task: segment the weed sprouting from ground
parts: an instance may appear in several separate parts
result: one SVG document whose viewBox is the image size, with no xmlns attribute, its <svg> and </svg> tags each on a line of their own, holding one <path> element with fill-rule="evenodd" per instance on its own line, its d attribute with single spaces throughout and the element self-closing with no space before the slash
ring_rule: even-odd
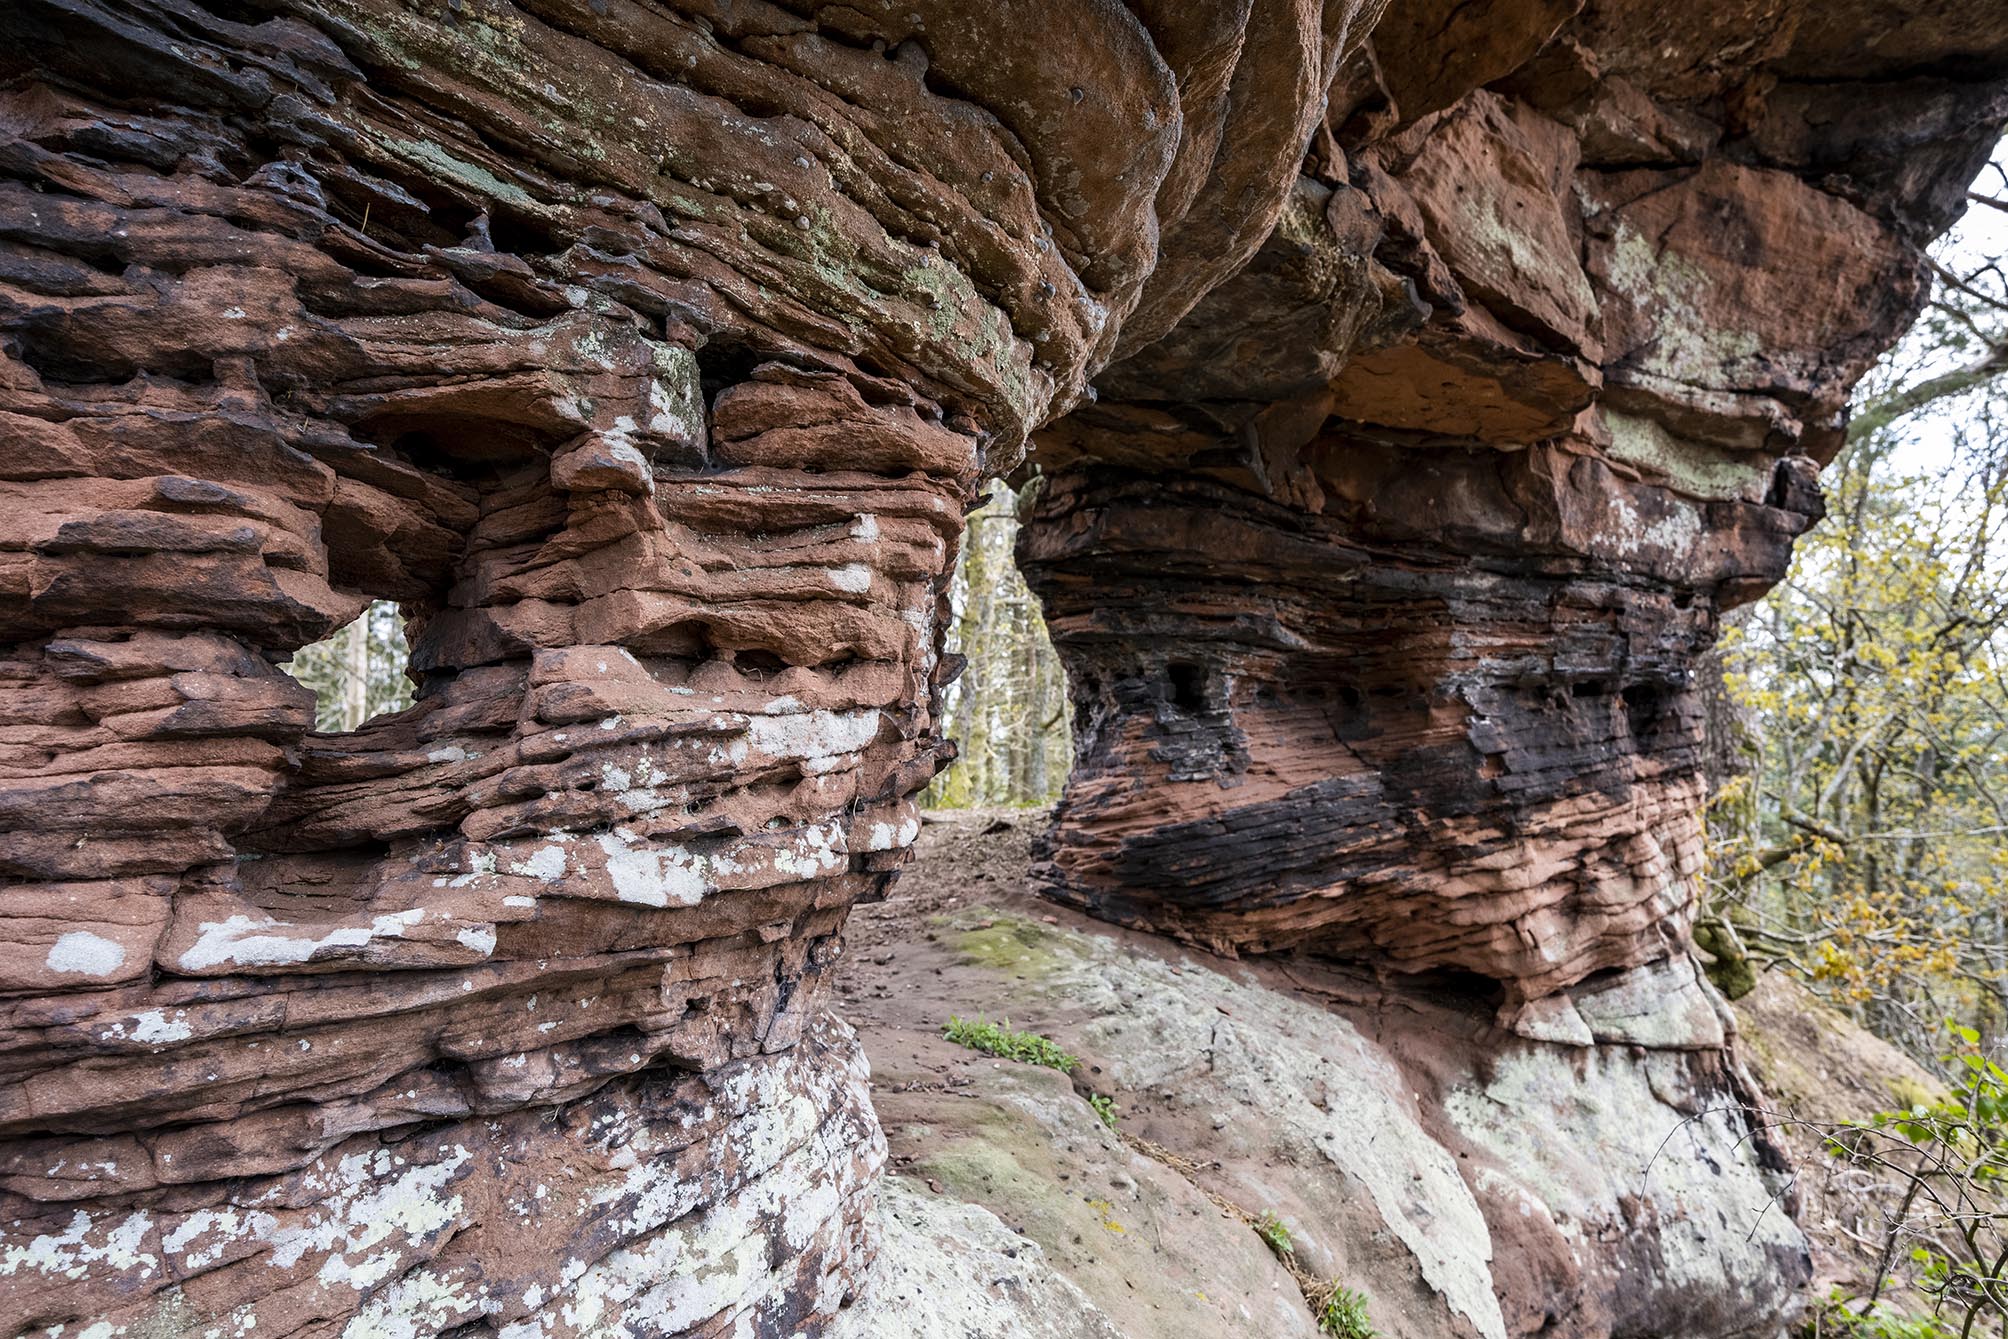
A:
<svg viewBox="0 0 2008 1339">
<path fill-rule="evenodd" d="M 1209 1188 L 1199 1179 L 1204 1167 L 1134 1133 L 1122 1132 L 1120 1136 L 1128 1146 L 1181 1174 L 1225 1214 L 1251 1227 L 1271 1250 L 1300 1291 L 1315 1320 L 1320 1333 L 1331 1339 L 1380 1339 L 1380 1332 L 1372 1326 L 1367 1310 L 1368 1298 L 1363 1292 L 1342 1286 L 1336 1279 L 1321 1282 L 1298 1260 L 1292 1235 L 1277 1213 L 1268 1210 L 1259 1217 Z"/>
<path fill-rule="evenodd" d="M 1088 1103 L 1105 1126 L 1112 1131 L 1117 1129 L 1118 1117 L 1113 1099 L 1103 1094 L 1090 1094 L 1087 1098 Z"/>
<path fill-rule="evenodd" d="M 1290 1231 L 1277 1214 L 1271 1211 L 1264 1214 L 1252 1224 L 1258 1235 L 1280 1259 L 1286 1259 L 1294 1253 L 1294 1246 Z"/>
<path fill-rule="evenodd" d="M 969 1020 L 951 1016 L 944 1035 L 947 1040 L 968 1048 L 1004 1059 L 1052 1068 L 1064 1074 L 1071 1074 L 1080 1067 L 1080 1060 L 1050 1040 L 1035 1033 L 1011 1030 L 1008 1019 L 996 1024 L 983 1019 Z"/>
<path fill-rule="evenodd" d="M 1372 1326 L 1367 1311 L 1367 1297 L 1362 1292 L 1333 1284 L 1316 1309 L 1319 1331 L 1333 1339 L 1378 1339 L 1379 1332 Z"/>
</svg>

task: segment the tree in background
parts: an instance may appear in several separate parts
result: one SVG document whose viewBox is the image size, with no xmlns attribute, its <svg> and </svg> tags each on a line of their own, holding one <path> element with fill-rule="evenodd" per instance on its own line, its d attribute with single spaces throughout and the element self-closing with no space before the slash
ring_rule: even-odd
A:
<svg viewBox="0 0 2008 1339">
<path fill-rule="evenodd" d="M 1039 604 L 1018 572 L 1013 555 L 1020 515 L 1039 483 L 1036 478 L 1020 492 L 993 481 L 983 506 L 971 516 L 951 584 L 952 627 L 948 650 L 966 658 L 966 669 L 945 694 L 943 732 L 959 746 L 959 761 L 933 781 L 922 801 L 930 807 L 1044 806 L 1056 799 L 1072 765 L 1071 716 L 1064 674 L 1047 633 Z"/>
<path fill-rule="evenodd" d="M 371 717 L 407 707 L 413 702 L 412 685 L 405 673 L 409 652 L 399 607 L 385 600 L 373 603 L 362 615 L 327 639 L 301 649 L 283 669 L 317 694 L 316 729 L 326 732 L 353 731 Z"/>
<path fill-rule="evenodd" d="M 1749 980 L 1747 964 L 1788 964 L 1886 1038 L 1930 1062 L 1948 1016 L 1977 1023 L 1995 1039 L 2008 1034 L 2008 541 L 2008 280 L 2000 256 L 1956 237 L 1938 255 L 1934 299 L 1906 341 L 1863 383 L 1844 452 L 1822 477 L 1829 496 L 1829 519 L 1800 542 L 1789 577 L 1724 638 L 1725 686 L 1748 714 L 1754 755 L 1746 772 L 1719 787 L 1712 812 L 1712 897 L 1696 939 L 1718 959 L 1716 976 L 1733 994 Z M 1976 208 L 2008 212 L 2008 177 L 1997 162 Z"/>
</svg>

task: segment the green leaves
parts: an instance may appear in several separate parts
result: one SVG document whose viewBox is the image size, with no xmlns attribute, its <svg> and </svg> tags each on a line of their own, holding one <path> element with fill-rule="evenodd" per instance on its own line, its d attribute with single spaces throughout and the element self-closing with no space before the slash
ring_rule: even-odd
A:
<svg viewBox="0 0 2008 1339">
<path fill-rule="evenodd" d="M 1835 1294 L 1819 1319 L 1819 1333 L 1858 1339 L 1938 1339 L 1942 1336 L 1996 1331 L 2008 1322 L 2008 1206 L 2002 1199 L 2002 1180 L 2008 1172 L 2008 1072 L 1982 1049 L 1982 1032 L 1963 1023 L 1947 1022 L 1946 1033 L 1958 1047 L 1944 1058 L 1954 1080 L 1943 1098 L 1873 1115 L 1869 1120 L 1830 1132 L 1824 1142 L 1827 1151 L 1886 1183 L 1892 1203 L 1885 1205 L 1883 1265 L 1864 1299 Z M 1892 1308 L 1885 1298 L 1894 1291 L 1891 1264 L 1903 1243 L 1912 1268 L 1909 1282 L 1931 1305 L 1930 1317 L 1909 1317 Z M 1982 1319 L 1989 1321 L 1986 1331 L 1973 1328 Z"/>
<path fill-rule="evenodd" d="M 1367 1312 L 1367 1298 L 1365 1294 L 1349 1288 L 1340 1287 L 1334 1289 L 1319 1313 L 1319 1332 L 1335 1339 L 1378 1339 L 1379 1333 L 1371 1324 Z"/>
<path fill-rule="evenodd" d="M 1008 1018 L 1001 1023 L 992 1023 L 982 1019 L 968 1020 L 952 1015 L 944 1034 L 945 1039 L 968 1048 L 1004 1059 L 1051 1068 L 1070 1075 L 1080 1067 L 1080 1060 L 1049 1039 L 1034 1033 L 1011 1030 Z"/>
<path fill-rule="evenodd" d="M 1268 1211 L 1255 1221 L 1254 1226 L 1256 1232 L 1279 1258 L 1289 1257 L 1295 1250 L 1290 1231 L 1275 1212 Z"/>
</svg>

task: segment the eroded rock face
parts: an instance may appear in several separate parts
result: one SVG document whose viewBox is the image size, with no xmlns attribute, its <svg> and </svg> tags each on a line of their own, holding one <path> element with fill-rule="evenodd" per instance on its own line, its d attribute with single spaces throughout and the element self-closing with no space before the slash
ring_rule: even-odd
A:
<svg viewBox="0 0 2008 1339">
<path fill-rule="evenodd" d="M 1914 312 L 1923 292 L 1920 246 L 1958 212 L 1939 179 L 1964 178 L 1993 143 L 2004 112 L 2002 32 L 1938 8 L 1906 19 L 1922 44 L 1846 68 L 1843 47 L 1881 51 L 1882 17 L 1786 2 L 1674 16 L 1643 5 L 1424 4 L 1388 16 L 1368 42 L 1376 61 L 1343 66 L 1284 219 L 1254 261 L 1161 340 L 1098 375 L 1099 400 L 1039 434 L 1039 458 L 1053 473 L 1019 544 L 1074 685 L 1078 764 L 1053 828 L 1044 877 L 1053 897 L 1228 953 L 1300 948 L 1404 971 L 1483 977 L 1524 1034 L 1555 1035 L 1556 1009 L 1534 1003 L 1589 977 L 1682 954 L 1700 866 L 1700 708 L 1689 677 L 1725 609 L 1753 598 L 1784 574 L 1793 538 L 1821 515 L 1816 470 L 1838 445 L 1848 389 Z M 1861 105 L 1941 109 L 1878 131 Z"/>
<path fill-rule="evenodd" d="M 857 1291 L 880 1150 L 851 1036 L 816 1011 L 847 906 L 881 892 L 918 826 L 911 799 L 947 758 L 934 733 L 944 579 L 978 480 L 1017 461 L 1027 431 L 1070 405 L 1141 304 L 1162 327 L 1266 236 L 1355 6 L 1308 3 L 1148 24 L 1114 6 L 1083 9 L 1063 44 L 1030 40 L 1033 13 L 920 3 L 874 17 L 844 6 L 274 0 L 205 4 L 30 0 L 1 14 L 0 405 L 0 634 L 7 639 L 0 944 L 6 1056 L 0 1116 L 0 1306 L 13 1332 L 696 1334 L 816 1331 Z M 311 697 L 274 666 L 381 597 L 408 614 L 418 705 L 341 737 L 311 734 Z M 1281 78 L 1287 98 L 1231 100 L 1231 89 Z"/>
<path fill-rule="evenodd" d="M 1299 1269 L 1364 1293 L 1370 1325 L 1388 1339 L 1611 1339 L 1774 1339 L 1786 1332 L 1808 1272 L 1807 1242 L 1790 1210 L 1795 1174 L 1777 1134 L 1743 1110 L 1753 1091 L 1725 1042 L 1736 1021 L 1687 960 L 1621 973 L 1563 994 L 1581 1038 L 1532 1039 L 1498 1029 L 1488 996 L 1428 979 L 1295 956 L 1224 960 L 1059 910 L 1025 891 L 1026 836 L 989 832 L 986 815 L 927 825 L 914 868 L 886 903 L 860 910 L 851 931 L 862 947 L 831 974 L 834 989 L 865 1043 L 893 1170 L 883 1228 L 903 1253 L 844 1320 L 843 1334 L 957 1335 L 1010 1307 L 1026 1319 L 992 1331 L 1142 1339 L 1181 1334 L 1315 1339 L 1317 1317 L 1254 1226 L 1269 1214 L 1286 1226 Z M 1052 1038 L 1082 1061 L 1074 1075 L 976 1054 L 941 1038 L 948 1012 L 999 1017 Z M 1101 1122 L 1088 1094 L 1111 1101 L 1116 1127 Z"/>
<path fill-rule="evenodd" d="M 1866 74 L 1911 115 L 1885 123 L 1832 93 L 1840 30 L 1890 27 L 1880 10 L 1813 25 L 1790 5 L 1719 23 L 1610 12 L 1423 5 L 1388 19 L 1368 0 L 1214 6 L 852 5 L 560 0 L 19 0 L 0 14 L 0 1040 L 0 1312 L 33 1333 L 757 1334 L 818 1331 L 859 1288 L 880 1151 L 852 1039 L 817 1008 L 848 906 L 883 893 L 918 825 L 911 799 L 948 757 L 936 737 L 945 577 L 978 482 L 1016 467 L 1031 429 L 1055 478 L 1030 541 L 1092 732 L 1059 834 L 1055 890 L 1103 913 L 1230 947 L 1302 946 L 1503 980 L 1515 1005 L 1679 946 L 1693 849 L 1692 719 L 1680 677 L 1722 602 L 1760 591 L 1817 505 L 1809 480 L 1846 389 L 1916 299 L 1915 257 L 1999 121 L 2000 34 L 1955 5 L 1907 27 Z M 276 666 L 380 598 L 406 610 L 418 704 L 340 737 L 312 733 L 310 697 Z M 1264 861 L 1207 829 L 1260 831 Z"/>
</svg>

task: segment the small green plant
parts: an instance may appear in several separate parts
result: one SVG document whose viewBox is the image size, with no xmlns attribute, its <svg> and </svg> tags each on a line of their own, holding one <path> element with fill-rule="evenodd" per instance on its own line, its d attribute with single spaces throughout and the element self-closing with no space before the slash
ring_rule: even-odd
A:
<svg viewBox="0 0 2008 1339">
<path fill-rule="evenodd" d="M 1876 1305 L 1863 1310 L 1853 1305 L 1845 1289 L 1836 1288 L 1807 1324 L 1804 1334 L 1822 1339 L 1957 1339 L 1957 1332 L 1934 1316 L 1909 1317 Z"/>
<path fill-rule="evenodd" d="M 1881 1252 L 1865 1296 L 1837 1292 L 1815 1318 L 1813 1333 L 1847 1339 L 1934 1339 L 2008 1330 L 2008 1156 L 2008 1071 L 1981 1048 L 1981 1035 L 1975 1028 L 1948 1022 L 1956 1047 L 1945 1060 L 1956 1076 L 1947 1094 L 1860 1122 L 1824 1129 L 1827 1151 L 1880 1182 Z M 1885 1294 L 1899 1292 L 1906 1282 L 1930 1305 L 1930 1316 L 1915 1317 L 1884 1301 Z"/>
<path fill-rule="evenodd" d="M 1258 1235 L 1280 1259 L 1287 1259 L 1295 1252 L 1290 1230 L 1274 1211 L 1264 1213 L 1253 1225 Z"/>
<path fill-rule="evenodd" d="M 1118 1118 L 1114 1102 L 1111 1097 L 1101 1094 L 1090 1094 L 1087 1098 L 1088 1103 L 1102 1123 L 1112 1131 L 1117 1128 Z"/>
<path fill-rule="evenodd" d="M 1368 1299 L 1364 1293 L 1334 1284 L 1318 1311 L 1318 1326 L 1321 1333 L 1336 1339 L 1378 1339 L 1379 1332 L 1371 1324 L 1367 1310 Z"/>
<path fill-rule="evenodd" d="M 1080 1060 L 1050 1040 L 1035 1033 L 1011 1030 L 1008 1019 L 996 1024 L 983 1019 L 968 1020 L 952 1015 L 943 1036 L 953 1043 L 1004 1059 L 1051 1068 L 1070 1075 L 1080 1067 Z"/>
</svg>

